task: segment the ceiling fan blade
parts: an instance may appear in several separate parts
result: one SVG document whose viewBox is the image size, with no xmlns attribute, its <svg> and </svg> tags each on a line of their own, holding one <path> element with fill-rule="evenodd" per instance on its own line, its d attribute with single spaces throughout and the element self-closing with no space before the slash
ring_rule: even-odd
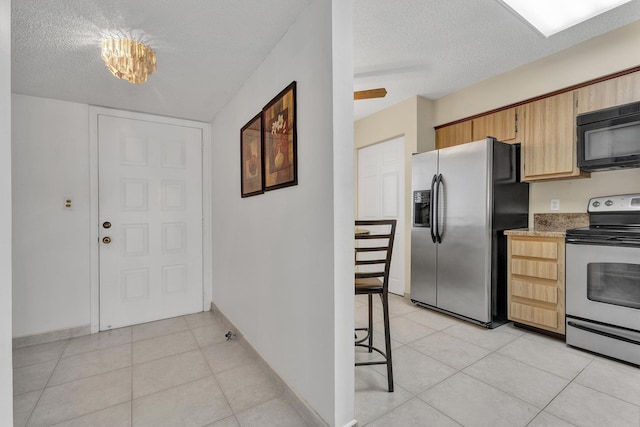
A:
<svg viewBox="0 0 640 427">
<path fill-rule="evenodd" d="M 358 100 L 376 98 L 381 98 L 386 96 L 387 92 L 385 88 L 378 88 L 376 89 L 357 91 L 354 92 L 354 100 Z"/>
</svg>

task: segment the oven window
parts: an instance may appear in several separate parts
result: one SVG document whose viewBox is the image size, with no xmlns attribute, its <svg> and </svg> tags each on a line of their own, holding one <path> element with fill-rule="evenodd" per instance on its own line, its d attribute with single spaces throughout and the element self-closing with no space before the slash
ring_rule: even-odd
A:
<svg viewBox="0 0 640 427">
<path fill-rule="evenodd" d="M 640 264 L 616 263 L 589 263 L 587 267 L 587 296 L 589 300 L 633 308 L 640 309 Z"/>
</svg>

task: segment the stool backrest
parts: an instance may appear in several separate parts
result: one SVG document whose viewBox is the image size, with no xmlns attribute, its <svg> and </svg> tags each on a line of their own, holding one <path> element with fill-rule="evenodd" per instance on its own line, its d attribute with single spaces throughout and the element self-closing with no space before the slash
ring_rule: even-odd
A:
<svg viewBox="0 0 640 427">
<path fill-rule="evenodd" d="M 357 234 L 355 237 L 356 241 L 369 241 L 373 244 L 357 244 L 355 250 L 355 260 L 356 270 L 358 266 L 369 266 L 363 271 L 356 271 L 355 276 L 356 279 L 367 278 L 381 278 L 385 292 L 388 286 L 389 274 L 397 220 L 393 219 L 387 220 L 355 220 L 355 227 L 367 229 L 371 232 L 367 234 Z"/>
</svg>

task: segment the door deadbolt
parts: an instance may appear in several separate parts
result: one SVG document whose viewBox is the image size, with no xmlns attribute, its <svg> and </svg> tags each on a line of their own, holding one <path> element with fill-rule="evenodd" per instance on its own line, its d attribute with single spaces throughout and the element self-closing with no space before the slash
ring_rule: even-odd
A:
<svg viewBox="0 0 640 427">
<path fill-rule="evenodd" d="M 111 243 L 111 238 L 107 236 L 102 239 L 103 244 L 104 243 L 107 244 Z"/>
<path fill-rule="evenodd" d="M 111 223 L 107 221 L 106 220 L 103 224 L 103 228 L 108 229 L 111 227 Z"/>
</svg>

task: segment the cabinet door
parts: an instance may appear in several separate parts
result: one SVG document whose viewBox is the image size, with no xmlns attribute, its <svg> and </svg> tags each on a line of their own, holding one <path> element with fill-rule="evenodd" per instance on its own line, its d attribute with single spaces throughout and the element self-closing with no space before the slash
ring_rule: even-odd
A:
<svg viewBox="0 0 640 427">
<path fill-rule="evenodd" d="M 472 140 L 474 141 L 486 138 L 488 136 L 495 137 L 497 140 L 505 142 L 516 142 L 517 135 L 516 122 L 516 108 L 510 108 L 510 109 L 490 114 L 474 119 L 472 125 Z"/>
<path fill-rule="evenodd" d="M 463 144 L 472 141 L 472 120 L 463 122 L 437 129 L 436 132 L 436 148 L 438 149 Z"/>
<path fill-rule="evenodd" d="M 526 104 L 521 107 L 520 131 L 522 135 L 522 143 L 524 174 L 524 180 L 528 181 L 579 176 L 580 172 L 577 167 L 575 147 L 575 130 L 574 97 L 573 92 L 567 92 Z"/>
<path fill-rule="evenodd" d="M 640 72 L 636 72 L 581 88 L 576 91 L 576 114 L 580 114 L 588 112 L 634 102 L 640 101 Z"/>
</svg>

